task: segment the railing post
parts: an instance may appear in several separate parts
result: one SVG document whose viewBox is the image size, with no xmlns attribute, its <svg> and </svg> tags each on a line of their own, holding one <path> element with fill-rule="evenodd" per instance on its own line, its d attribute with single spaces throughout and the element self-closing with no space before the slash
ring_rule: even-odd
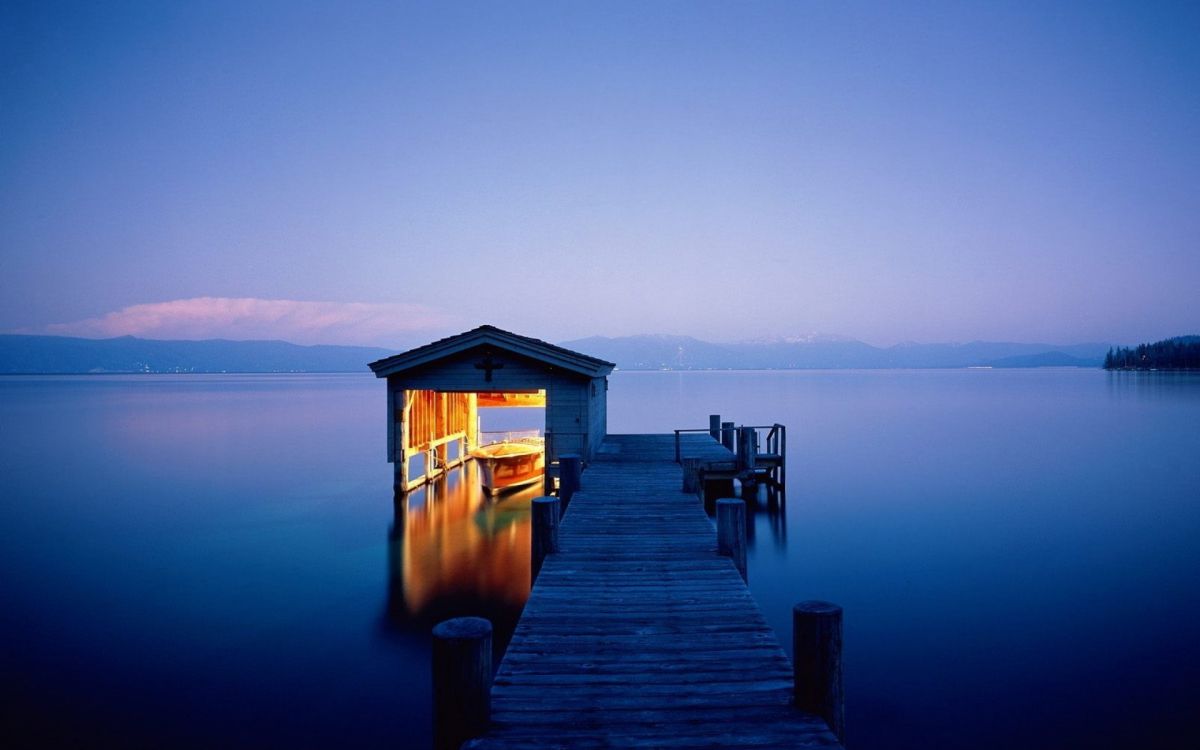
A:
<svg viewBox="0 0 1200 750">
<path fill-rule="evenodd" d="M 564 507 L 581 487 L 582 459 L 579 454 L 566 454 L 559 457 L 559 496 L 562 500 Z"/>
<path fill-rule="evenodd" d="M 487 729 L 490 719 L 490 692 L 492 680 L 492 625 L 488 620 L 476 617 L 464 617 L 443 621 L 433 628 L 432 667 L 434 721 L 434 747 L 438 750 L 458 749 L 466 740 L 482 735 Z"/>
<path fill-rule="evenodd" d="M 719 414 L 712 414 L 709 418 L 709 435 L 715 440 L 720 440 L 721 430 L 721 418 Z"/>
<path fill-rule="evenodd" d="M 722 498 L 716 502 L 718 548 L 719 554 L 730 557 L 744 581 L 748 581 L 747 561 L 746 506 L 742 499 Z"/>
<path fill-rule="evenodd" d="M 697 458 L 685 458 L 682 462 L 682 492 L 694 494 L 698 494 L 700 487 L 700 479 L 699 472 L 701 460 Z"/>
<path fill-rule="evenodd" d="M 794 704 L 799 709 L 823 717 L 839 741 L 844 741 L 844 708 L 842 654 L 842 633 L 843 611 L 839 605 L 821 601 L 806 601 L 793 606 Z"/>
<path fill-rule="evenodd" d="M 674 438 L 675 460 L 677 464 L 681 463 L 680 430 L 676 429 L 674 432 Z"/>
<path fill-rule="evenodd" d="M 543 492 L 547 495 L 552 494 L 555 490 L 555 480 L 551 473 L 552 464 L 557 458 L 557 448 L 555 444 L 555 435 L 552 429 L 547 429 L 544 436 L 544 457 L 543 480 Z"/>
<path fill-rule="evenodd" d="M 735 452 L 735 439 L 736 431 L 734 422 L 721 422 L 721 442 L 723 446 L 731 452 Z"/>
<path fill-rule="evenodd" d="M 536 580 L 547 554 L 558 552 L 558 532 L 561 510 L 560 497 L 538 497 L 533 499 L 531 506 L 532 525 L 531 546 L 531 586 Z"/>
<path fill-rule="evenodd" d="M 787 446 L 786 429 L 785 425 L 779 425 L 780 431 L 780 447 L 779 451 L 780 459 L 777 482 L 781 487 L 786 487 L 786 481 Z"/>
</svg>

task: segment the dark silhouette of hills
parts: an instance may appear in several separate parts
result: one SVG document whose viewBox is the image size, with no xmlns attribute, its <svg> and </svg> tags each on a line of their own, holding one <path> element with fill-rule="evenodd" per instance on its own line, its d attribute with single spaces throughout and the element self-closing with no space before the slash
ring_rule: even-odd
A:
<svg viewBox="0 0 1200 750">
<path fill-rule="evenodd" d="M 772 340 L 719 344 L 684 336 L 640 335 L 614 338 L 594 337 L 563 342 L 563 346 L 617 363 L 620 368 L 629 370 L 750 369 L 782 369 L 1024 367 L 1057 366 L 1100 367 L 1109 345 L 1097 343 L 1070 345 L 1030 344 L 1003 342 L 973 342 L 965 344 L 901 344 L 889 347 L 877 347 L 852 339 L 829 337 L 813 337 L 801 340 Z"/>
<path fill-rule="evenodd" d="M 1020 367 L 1059 366 L 1101 367 L 1109 344 L 1055 345 L 983 342 L 963 344 L 902 344 L 882 349 L 850 338 L 812 337 L 801 340 L 772 339 L 725 344 L 708 342 L 687 336 L 641 335 L 615 338 L 594 337 L 565 342 L 563 346 L 612 361 L 627 370 L 778 369 Z M 396 353 L 382 348 L 331 345 L 303 346 L 281 341 L 181 340 L 154 340 L 129 337 L 94 339 L 52 336 L 0 335 L 0 374 L 295 372 L 364 372 L 366 363 Z"/>
<path fill-rule="evenodd" d="M 236 341 L 216 339 L 195 341 L 142 339 L 129 336 L 109 339 L 92 339 L 52 336 L 0 335 L 0 374 L 153 373 L 286 372 L 366 372 L 366 363 L 395 353 L 381 348 L 324 345 L 303 346 L 281 341 Z"/>
</svg>

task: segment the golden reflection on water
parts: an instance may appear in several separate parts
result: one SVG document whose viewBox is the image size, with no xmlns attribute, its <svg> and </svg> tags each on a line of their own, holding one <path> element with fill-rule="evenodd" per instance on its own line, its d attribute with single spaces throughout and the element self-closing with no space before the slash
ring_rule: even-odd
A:
<svg viewBox="0 0 1200 750">
<path fill-rule="evenodd" d="M 427 486 L 397 499 L 390 541 L 390 570 L 389 619 L 397 626 L 409 623 L 426 623 L 447 617 L 471 614 L 503 619 L 517 617 L 530 591 L 530 501 L 541 494 L 540 483 L 489 498 L 480 488 L 474 462 L 470 462 Z"/>
<path fill-rule="evenodd" d="M 474 462 L 469 462 L 427 486 L 396 499 L 395 514 L 389 537 L 389 577 L 386 627 L 397 630 L 424 629 L 442 619 L 467 615 L 487 617 L 493 623 L 498 654 L 509 638 L 530 591 L 530 506 L 532 499 L 544 493 L 540 483 L 490 498 L 480 487 Z M 781 489 L 759 484 L 747 499 L 748 541 L 754 546 L 758 530 L 767 532 L 768 538 L 756 542 L 785 549 L 787 542 L 785 497 Z M 712 515 L 717 496 L 732 496 L 728 490 L 706 499 L 706 510 Z M 761 529 L 755 519 L 764 514 L 767 522 Z"/>
</svg>

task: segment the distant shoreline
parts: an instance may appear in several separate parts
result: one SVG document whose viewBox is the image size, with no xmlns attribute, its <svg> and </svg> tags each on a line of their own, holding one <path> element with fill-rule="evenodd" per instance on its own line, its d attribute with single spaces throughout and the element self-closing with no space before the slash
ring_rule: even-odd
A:
<svg viewBox="0 0 1200 750">
<path fill-rule="evenodd" d="M 1058 370 L 1101 370 L 1105 368 L 1093 366 L 1059 365 L 1009 367 L 971 366 L 890 367 L 843 367 L 745 368 L 615 368 L 614 373 L 666 373 L 759 372 L 897 372 L 977 370 L 1009 371 Z M 0 372 L 0 377 L 94 377 L 117 376 L 200 376 L 223 375 L 356 375 L 373 376 L 369 369 L 362 372 L 354 370 L 303 370 L 281 371 L 255 370 L 238 370 L 234 371 L 109 371 L 97 372 L 85 371 L 63 372 L 50 371 L 30 372 Z M 1120 371 L 1133 371 L 1146 372 L 1155 370 L 1128 368 Z M 1165 372 L 1169 370 L 1160 369 L 1156 371 Z M 1193 370 L 1174 370 L 1180 372 Z"/>
<path fill-rule="evenodd" d="M 1176 337 L 1134 347 L 1124 347 L 1110 348 L 1104 358 L 1103 366 L 1106 371 L 1200 371 L 1200 336 L 1193 336 Z"/>
<path fill-rule="evenodd" d="M 1182 337 L 1129 350 L 1098 343 L 1065 345 L 978 341 L 962 344 L 903 344 L 881 349 L 853 339 L 766 340 L 724 344 L 677 336 L 642 335 L 613 338 L 595 337 L 565 342 L 558 345 L 617 364 L 619 371 L 713 372 L 734 371 L 1027 369 L 1100 369 L 1106 362 L 1118 369 L 1191 369 L 1191 360 L 1176 357 L 1194 347 L 1193 337 Z M 303 346 L 282 341 L 160 340 L 125 337 L 108 339 L 2 334 L 0 338 L 0 374 L 16 375 L 259 374 L 331 374 L 367 372 L 368 363 L 396 353 L 385 348 L 332 345 Z"/>
<path fill-rule="evenodd" d="M 187 372 L 165 371 L 113 371 L 93 372 L 89 371 L 65 372 L 46 371 L 38 372 L 0 372 L 0 377 L 58 377 L 62 376 L 79 377 L 134 376 L 196 376 L 219 375 L 373 375 L 369 370 L 361 372 L 351 370 L 309 371 L 296 370 L 292 371 L 240 370 L 238 371 L 193 371 Z"/>
<path fill-rule="evenodd" d="M 1179 367 L 1175 368 L 1153 367 L 1111 367 L 1109 368 L 1100 368 L 1108 372 L 1152 372 L 1175 373 L 1195 373 L 1200 372 L 1200 367 Z"/>
</svg>

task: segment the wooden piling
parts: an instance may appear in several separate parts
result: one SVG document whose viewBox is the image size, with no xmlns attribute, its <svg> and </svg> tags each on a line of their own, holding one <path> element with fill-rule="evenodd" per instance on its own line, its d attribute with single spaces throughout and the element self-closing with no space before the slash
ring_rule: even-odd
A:
<svg viewBox="0 0 1200 750">
<path fill-rule="evenodd" d="M 711 437 L 715 440 L 720 440 L 721 430 L 721 418 L 719 414 L 712 414 L 709 418 L 709 432 Z"/>
<path fill-rule="evenodd" d="M 738 443 L 737 460 L 739 469 L 744 472 L 754 472 L 756 465 L 757 447 L 757 433 L 754 428 L 742 426 L 738 431 Z"/>
<path fill-rule="evenodd" d="M 491 709 L 492 657 L 492 625 L 488 620 L 476 617 L 464 617 L 443 621 L 433 628 L 432 667 L 434 722 L 434 746 L 436 750 L 457 750 L 465 741 L 481 735 L 489 728 Z"/>
<path fill-rule="evenodd" d="M 564 454 L 559 457 L 559 481 L 558 494 L 562 501 L 564 508 L 576 491 L 581 488 L 582 461 L 580 454 Z"/>
<path fill-rule="evenodd" d="M 746 506 L 744 500 L 731 498 L 722 498 L 717 501 L 716 507 L 719 554 L 730 557 L 744 581 L 748 581 L 747 564 Z"/>
<path fill-rule="evenodd" d="M 734 422 L 721 422 L 721 442 L 723 446 L 731 452 L 735 452 L 735 441 L 736 431 Z"/>
<path fill-rule="evenodd" d="M 804 601 L 793 607 L 794 685 L 794 698 L 797 709 L 822 716 L 840 741 L 844 741 L 844 704 L 842 658 L 842 633 L 843 609 L 838 605 L 822 601 Z"/>
<path fill-rule="evenodd" d="M 558 532 L 561 515 L 561 499 L 557 497 L 539 497 L 533 499 L 531 506 L 532 524 L 531 547 L 531 585 L 535 582 L 547 554 L 558 552 Z"/>
</svg>

